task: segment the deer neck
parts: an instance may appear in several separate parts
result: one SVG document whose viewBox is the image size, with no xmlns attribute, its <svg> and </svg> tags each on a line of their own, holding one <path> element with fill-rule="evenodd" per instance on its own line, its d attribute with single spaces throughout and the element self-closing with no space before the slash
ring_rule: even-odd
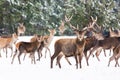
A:
<svg viewBox="0 0 120 80">
<path fill-rule="evenodd" d="M 82 45 L 85 43 L 85 39 L 83 38 L 81 41 L 78 37 L 76 40 L 76 42 L 77 44 Z"/>
</svg>

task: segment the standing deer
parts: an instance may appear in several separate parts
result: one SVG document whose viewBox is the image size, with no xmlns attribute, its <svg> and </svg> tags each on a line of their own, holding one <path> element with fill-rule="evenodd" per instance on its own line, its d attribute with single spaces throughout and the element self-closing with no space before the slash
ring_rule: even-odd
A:
<svg viewBox="0 0 120 80">
<path fill-rule="evenodd" d="M 98 40 L 98 41 L 95 46 L 96 47 L 92 47 L 94 48 L 90 51 L 89 57 L 88 55 L 88 59 L 92 53 L 93 54 L 94 51 L 100 48 L 105 49 L 111 49 L 116 47 L 120 42 L 120 37 L 110 37 L 106 38 L 102 40 Z M 98 54 L 97 52 L 96 56 L 99 61 L 99 57 L 98 57 L 100 53 Z"/>
<path fill-rule="evenodd" d="M 17 33 L 13 33 L 11 37 L 0 37 L 0 49 L 6 48 L 6 58 L 7 56 L 8 51 L 7 53 L 7 48 L 8 46 L 11 50 L 11 56 L 12 58 L 13 48 L 13 44 L 18 40 L 18 36 L 15 34 Z M 0 56 L 1 58 L 1 53 Z"/>
<path fill-rule="evenodd" d="M 45 53 L 45 58 L 46 56 L 47 50 L 49 50 L 50 57 L 51 57 L 51 53 L 49 47 L 52 41 L 55 34 L 56 34 L 56 30 L 54 29 L 50 29 L 48 30 L 50 33 L 50 35 L 48 35 L 44 36 L 44 41 L 45 39 L 44 44 L 44 48 L 46 48 Z"/>
<path fill-rule="evenodd" d="M 97 41 L 96 35 L 95 35 L 92 37 L 93 36 L 85 38 L 86 43 L 85 46 L 84 53 L 87 64 L 88 65 L 89 65 L 87 55 L 87 51 L 91 50 L 91 48 L 92 48 L 96 45 Z M 83 29 L 84 30 L 88 31 L 86 32 L 93 30 L 95 30 L 94 27 L 95 23 L 96 25 L 97 18 L 96 16 L 96 20 L 95 18 L 94 20 L 92 16 L 92 20 L 93 22 L 88 25 L 89 26 Z M 64 55 L 65 54 L 61 53 L 57 56 L 57 63 L 55 64 L 58 64 L 60 60 Z M 70 19 L 72 18 L 68 19 L 67 17 L 66 15 L 66 23 L 67 21 L 72 29 L 77 29 L 75 27 L 70 24 Z M 68 57 L 65 57 L 65 58 L 70 65 L 71 65 L 70 61 L 66 58 Z M 99 35 L 99 38 L 103 39 L 103 36 Z M 93 32 L 94 31 L 92 31 L 92 32 Z M 98 36 L 98 35 L 97 34 L 97 36 Z"/>
<path fill-rule="evenodd" d="M 84 36 L 86 32 L 86 30 L 82 30 L 84 31 L 76 30 L 77 29 L 74 30 L 77 36 L 77 38 L 71 39 L 67 38 L 69 39 L 60 39 L 56 41 L 54 46 L 55 50 L 55 51 L 51 58 L 51 68 L 53 68 L 53 60 L 62 52 L 63 53 L 65 57 L 69 57 L 74 56 L 76 61 L 76 68 L 78 68 L 78 63 L 80 66 L 80 68 L 82 68 L 81 63 L 83 55 L 84 48 L 85 44 Z M 58 63 L 60 69 L 61 67 L 60 61 L 59 60 Z"/>
<path fill-rule="evenodd" d="M 16 50 L 14 55 L 13 56 L 11 64 L 13 64 L 14 59 L 17 54 L 18 54 L 18 58 L 19 64 L 21 64 L 20 57 L 22 53 L 26 53 L 24 54 L 29 53 L 31 58 L 31 62 L 32 64 L 34 60 L 34 64 L 36 64 L 35 57 L 35 51 L 37 51 L 41 44 L 41 40 L 42 42 L 44 40 L 42 36 L 38 37 L 37 35 L 37 40 L 36 40 L 32 42 L 18 42 L 16 45 Z"/>
<path fill-rule="evenodd" d="M 96 54 L 98 61 L 100 61 L 100 59 L 98 57 L 100 54 L 103 48 L 104 54 L 106 56 L 106 52 L 105 51 L 106 49 L 110 49 L 110 54 L 109 55 L 111 54 L 111 52 L 115 46 L 115 45 L 113 45 L 113 47 L 111 47 L 109 46 L 109 43 L 107 43 L 107 44 L 105 43 L 106 44 L 106 46 L 108 45 L 108 47 L 106 48 L 106 47 L 99 47 L 99 48 L 97 48 L 97 51 Z M 117 32 L 113 31 L 111 28 L 109 28 L 109 37 L 107 39 L 104 38 L 106 43 L 106 40 L 109 38 L 109 39 L 111 39 L 111 38 L 109 38 L 109 37 L 119 37 L 120 36 L 120 31 L 118 30 Z M 101 39 L 99 39 L 100 41 Z M 113 41 L 112 42 L 114 44 Z M 111 40 L 110 40 L 111 41 Z M 111 43 L 110 43 L 111 44 Z"/>
<path fill-rule="evenodd" d="M 40 59 L 42 56 L 42 51 L 45 46 L 46 43 L 47 45 L 45 38 L 45 36 L 38 35 L 35 34 L 33 38 L 32 37 L 30 41 L 32 42 L 36 40 L 37 40 L 37 36 L 39 37 L 43 37 L 45 39 L 41 41 L 41 45 L 39 46 L 37 50 L 38 54 L 38 58 L 37 61 L 40 61 Z M 51 55 L 50 54 L 50 56 L 51 56 Z M 24 57 L 25 57 L 25 56 L 24 55 Z"/>
<path fill-rule="evenodd" d="M 58 29 L 59 29 L 60 34 L 63 35 L 63 34 L 66 29 L 64 25 L 65 25 L 65 22 L 63 21 L 61 21 L 61 24 Z"/>
<path fill-rule="evenodd" d="M 17 28 L 17 35 L 19 36 L 24 34 L 26 30 L 26 27 L 22 24 L 24 23 L 19 23 L 19 26 Z"/>
</svg>

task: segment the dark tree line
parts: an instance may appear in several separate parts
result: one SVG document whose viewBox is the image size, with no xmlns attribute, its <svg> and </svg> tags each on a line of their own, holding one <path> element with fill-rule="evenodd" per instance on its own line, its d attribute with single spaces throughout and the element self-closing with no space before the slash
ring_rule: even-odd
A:
<svg viewBox="0 0 120 80">
<path fill-rule="evenodd" d="M 34 33 L 41 34 L 48 34 L 48 29 L 51 28 L 55 28 L 57 31 L 58 33 L 58 27 L 60 26 L 61 22 L 61 20 L 65 20 L 64 16 L 66 15 L 69 16 L 73 15 L 71 22 L 72 25 L 76 26 L 78 25 L 81 30 L 85 25 L 86 27 L 90 20 L 90 16 L 96 17 L 97 15 L 98 19 L 97 24 L 98 22 L 98 24 L 106 29 L 107 29 L 110 27 L 116 28 L 120 28 L 119 26 L 120 24 L 120 12 L 119 14 L 120 8 L 120 4 L 119 0 L 0 0 L 0 30 L 6 31 L 5 34 L 14 32 L 18 25 L 18 23 L 22 23 L 23 22 L 26 27 L 26 35 L 33 35 Z M 64 34 L 67 35 L 72 35 L 72 30 L 70 29 L 68 24 L 65 24 L 66 29 L 67 28 Z M 59 33 L 56 34 L 59 35 Z"/>
</svg>

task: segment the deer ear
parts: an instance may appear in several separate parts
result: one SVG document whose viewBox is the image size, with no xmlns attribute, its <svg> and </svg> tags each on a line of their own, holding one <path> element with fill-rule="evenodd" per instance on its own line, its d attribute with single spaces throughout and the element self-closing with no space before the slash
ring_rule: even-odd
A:
<svg viewBox="0 0 120 80">
<path fill-rule="evenodd" d="M 48 29 L 49 32 L 52 32 L 50 31 L 52 30 Z"/>
</svg>

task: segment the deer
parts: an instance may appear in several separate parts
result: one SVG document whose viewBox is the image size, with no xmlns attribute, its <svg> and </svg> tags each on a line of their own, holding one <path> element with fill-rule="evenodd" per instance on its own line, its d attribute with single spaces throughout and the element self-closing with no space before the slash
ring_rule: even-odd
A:
<svg viewBox="0 0 120 80">
<path fill-rule="evenodd" d="M 26 30 L 26 28 L 23 23 L 19 23 L 19 26 L 17 28 L 17 35 L 20 36 L 24 34 Z"/>
<path fill-rule="evenodd" d="M 110 27 L 109 29 L 109 37 L 120 37 L 120 31 L 119 30 L 115 31 L 113 31 Z M 95 54 L 98 55 L 99 55 L 101 51 L 102 49 L 102 47 L 100 51 L 100 48 L 99 51 Z M 109 47 L 110 50 L 110 52 L 109 57 L 111 54 L 111 50 L 112 52 L 113 48 L 112 46 L 110 49 Z M 105 55 L 106 57 L 106 54 L 105 49 L 103 49 Z"/>
<path fill-rule="evenodd" d="M 98 57 L 100 54 L 103 48 L 104 53 L 105 57 L 106 55 L 105 49 L 110 49 L 110 54 L 109 54 L 110 56 L 111 52 L 115 46 L 114 47 L 110 47 L 106 48 L 102 47 L 98 48 L 97 53 L 96 51 L 96 55 L 99 62 L 100 60 Z M 111 37 L 119 37 L 120 35 L 120 31 L 118 30 L 117 32 L 113 31 L 110 27 L 109 30 L 109 37 L 107 38 Z M 105 45 L 107 46 L 108 45 L 109 47 L 109 44 Z M 106 40 L 105 37 L 104 39 Z M 111 39 L 112 38 L 110 38 L 110 39 Z M 106 42 L 106 41 L 105 40 L 105 42 Z"/>
<path fill-rule="evenodd" d="M 82 68 L 81 61 L 82 61 L 83 53 L 86 42 L 84 38 L 85 33 L 86 35 L 86 30 L 79 30 L 70 24 L 70 26 L 74 31 L 76 33 L 77 37 L 72 39 L 71 38 L 67 38 L 66 40 L 66 38 L 60 39 L 55 42 L 54 47 L 55 51 L 51 58 L 51 68 L 53 68 L 53 61 L 57 56 L 57 63 L 59 66 L 60 69 L 61 67 L 60 60 L 62 56 L 65 56 L 65 58 L 69 63 L 69 59 L 68 61 L 67 57 L 71 57 L 71 56 L 75 57 L 76 65 L 76 69 L 78 69 L 78 65 L 79 63 L 79 67 Z M 70 62 L 69 64 L 71 64 Z"/>
<path fill-rule="evenodd" d="M 37 40 L 37 35 L 39 37 L 43 37 L 44 39 L 42 42 L 41 40 L 41 44 L 37 50 L 38 56 L 37 62 L 38 61 L 40 61 L 40 59 L 42 56 L 42 51 L 46 43 L 47 45 L 46 41 L 45 43 L 45 36 L 35 34 L 30 40 L 30 42 L 33 42 Z M 26 55 L 25 53 L 23 60 L 24 60 Z"/>
<path fill-rule="evenodd" d="M 44 48 L 46 48 L 45 53 L 45 59 L 46 57 L 47 50 L 49 50 L 50 57 L 51 57 L 51 53 L 49 47 L 53 39 L 55 34 L 56 34 L 56 30 L 54 29 L 49 29 L 47 30 L 51 33 L 49 35 L 45 35 L 44 38 Z"/>
<path fill-rule="evenodd" d="M 33 42 L 37 40 L 37 37 L 41 37 L 41 35 L 34 34 L 32 38 L 31 37 L 30 42 Z M 26 53 L 25 55 L 24 53 L 23 62 L 25 59 Z M 36 51 L 39 53 L 39 50 Z M 16 45 L 19 46 L 19 44 Z M 29 55 L 29 57 L 30 57 L 30 56 Z"/>
<path fill-rule="evenodd" d="M 43 36 L 38 37 L 37 35 L 37 40 L 36 40 L 32 42 L 27 42 L 21 41 L 23 42 L 19 42 L 14 46 L 16 46 L 15 55 L 14 53 L 11 63 L 12 65 L 14 61 L 14 59 L 18 53 L 18 60 L 20 65 L 21 63 L 20 58 L 21 54 L 25 53 L 23 54 L 25 54 L 29 53 L 31 58 L 31 63 L 35 62 L 33 63 L 36 64 L 35 57 L 35 51 L 37 51 L 41 44 L 41 40 L 42 42 L 44 40 Z"/>
<path fill-rule="evenodd" d="M 116 64 L 115 65 L 116 68 L 118 66 L 119 67 L 118 59 L 120 58 L 120 44 L 118 44 L 113 50 L 113 55 L 109 58 L 108 67 L 110 66 L 110 62 L 114 60 L 115 60 Z"/>
<path fill-rule="evenodd" d="M 13 44 L 15 44 L 15 43 L 18 39 L 18 37 L 16 33 L 13 33 L 12 36 L 6 37 L 7 36 L 1 37 L 0 38 L 0 49 L 6 48 L 6 59 L 7 57 L 7 48 L 8 46 L 11 50 L 11 56 L 12 58 L 13 48 Z M 1 58 L 1 53 L 0 56 Z"/>
<path fill-rule="evenodd" d="M 99 28 L 101 27 L 97 27 L 100 29 L 100 32 L 97 34 L 94 34 L 94 36 L 89 37 L 85 38 L 86 43 L 84 51 L 85 58 L 87 63 L 87 66 L 89 66 L 87 55 L 87 51 L 91 50 L 91 48 L 93 48 L 96 44 L 98 39 L 104 39 L 104 36 L 100 33 L 102 30 Z M 89 23 L 88 27 L 83 28 L 82 30 L 86 30 L 88 33 L 89 31 L 93 33 L 92 34 L 94 33 L 92 32 L 97 30 L 94 28 L 94 25 L 96 25 L 97 18 L 97 16 L 95 20 L 91 15 L 92 22 L 90 23 Z M 70 24 L 70 19 L 71 21 L 72 17 L 69 18 L 65 15 L 66 22 L 68 22 L 70 27 L 73 29 L 77 29 L 75 27 Z M 62 53 L 60 53 L 57 57 L 57 63 L 55 64 L 58 64 L 60 60 L 63 56 L 66 56 Z M 71 65 L 70 61 L 66 58 L 68 57 L 65 57 L 66 61 Z M 97 26 L 98 26 L 98 25 L 97 24 Z"/>
<path fill-rule="evenodd" d="M 90 51 L 89 57 L 88 55 L 88 59 L 92 53 L 93 55 L 93 52 L 97 49 L 114 49 L 120 42 L 120 37 L 109 37 L 107 38 L 103 39 L 105 40 L 98 40 L 98 41 L 95 46 L 96 47 L 92 47 L 94 48 Z M 98 60 L 99 61 L 100 61 L 99 57 L 98 57 L 100 53 L 97 53 L 96 56 Z"/>
<path fill-rule="evenodd" d="M 64 31 L 66 30 L 65 25 L 65 21 L 62 20 L 60 25 L 58 29 L 59 29 L 60 35 L 63 35 Z"/>
</svg>

